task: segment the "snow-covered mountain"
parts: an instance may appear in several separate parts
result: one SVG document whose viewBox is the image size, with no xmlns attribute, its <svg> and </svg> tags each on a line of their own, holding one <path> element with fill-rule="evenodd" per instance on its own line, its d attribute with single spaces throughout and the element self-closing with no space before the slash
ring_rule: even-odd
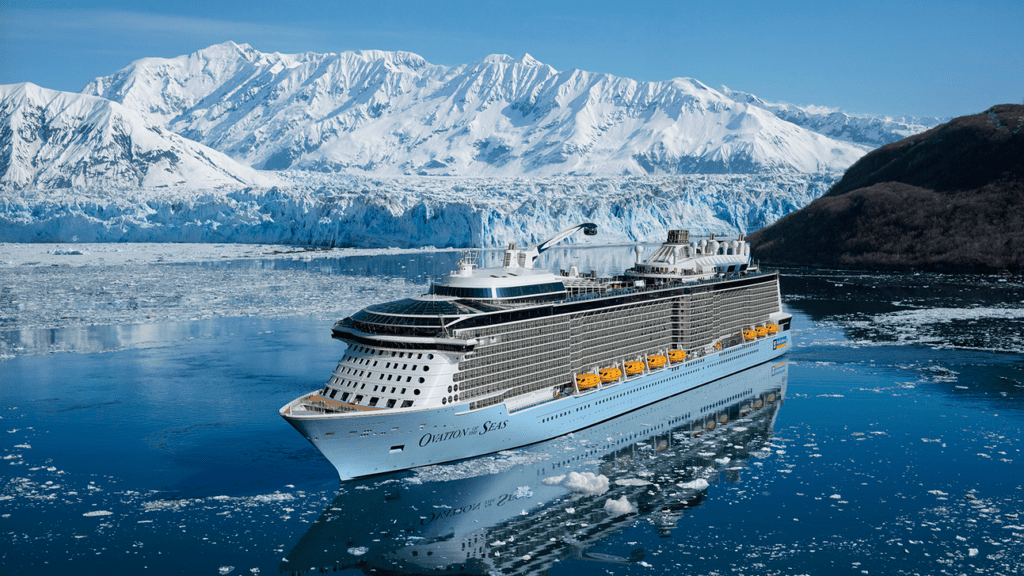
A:
<svg viewBox="0 0 1024 576">
<path fill-rule="evenodd" d="M 72 189 L 29 192 L 0 198 L 0 240 L 24 242 L 243 242 L 333 246 L 387 247 L 502 247 L 509 242 L 536 243 L 563 229 L 583 221 L 598 223 L 600 233 L 592 240 L 600 244 L 643 241 L 662 242 L 667 229 L 685 228 L 698 232 L 734 233 L 755 231 L 823 195 L 839 175 L 774 174 L 758 175 L 698 175 L 612 178 L 560 177 L 539 179 L 371 178 L 292 173 L 283 177 L 291 181 L 280 188 L 240 190 L 221 194 L 194 194 L 171 188 L 156 191 L 84 192 Z"/>
<path fill-rule="evenodd" d="M 768 111 L 783 120 L 834 139 L 876 148 L 928 130 L 948 120 L 934 117 L 881 117 L 866 115 L 851 115 L 835 108 L 812 106 L 801 107 L 792 104 L 767 102 L 749 93 L 731 90 L 723 85 L 721 92 L 734 101 L 749 104 Z"/>
<path fill-rule="evenodd" d="M 170 131 L 122 105 L 97 97 L 44 89 L 29 83 L 0 86 L 0 189 L 49 189 L 75 187 L 104 188 L 149 188 L 179 186 L 191 189 L 206 189 L 228 186 L 238 188 L 250 185 L 268 185 L 276 180 L 248 167 L 242 166 L 225 155 Z"/>
<path fill-rule="evenodd" d="M 243 164 L 266 170 L 295 169 L 347 174 L 497 177 L 568 175 L 604 176 L 709 173 L 817 172 L 843 170 L 865 153 L 869 147 L 833 139 L 784 120 L 768 109 L 732 98 L 691 78 L 651 83 L 578 70 L 558 71 L 529 57 L 489 56 L 479 62 L 452 67 L 433 65 L 417 55 L 404 52 L 365 51 L 330 54 L 268 54 L 229 41 L 176 59 L 147 58 L 89 84 L 83 92 L 109 99 L 148 115 L 177 133 L 221 151 Z"/>
</svg>

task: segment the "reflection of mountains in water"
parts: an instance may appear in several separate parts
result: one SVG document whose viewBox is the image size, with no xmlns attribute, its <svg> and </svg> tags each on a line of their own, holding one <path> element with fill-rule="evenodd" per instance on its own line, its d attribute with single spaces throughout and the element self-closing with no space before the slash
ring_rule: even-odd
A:
<svg viewBox="0 0 1024 576">
<path fill-rule="evenodd" d="M 760 365 L 567 436 L 510 452 L 343 483 L 340 494 L 293 548 L 279 570 L 300 573 L 356 568 L 371 574 L 437 572 L 483 574 L 493 572 L 530 574 L 545 571 L 557 560 L 569 557 L 606 562 L 635 562 L 645 557 L 642 548 L 611 556 L 586 550 L 642 518 L 669 533 L 685 510 L 703 503 L 708 486 L 722 480 L 735 483 L 751 457 L 767 457 L 775 418 L 786 388 L 787 366 L 784 362 Z M 628 501 L 634 511 L 622 513 Z"/>
</svg>

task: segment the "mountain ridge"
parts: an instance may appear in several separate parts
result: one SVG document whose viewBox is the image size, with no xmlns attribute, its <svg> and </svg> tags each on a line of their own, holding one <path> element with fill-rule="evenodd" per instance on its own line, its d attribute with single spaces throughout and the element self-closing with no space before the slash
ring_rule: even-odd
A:
<svg viewBox="0 0 1024 576">
<path fill-rule="evenodd" d="M 566 174 L 597 176 L 704 173 L 811 172 L 842 170 L 866 152 L 867 146 L 834 140 L 781 119 L 768 110 L 729 98 L 696 80 L 681 78 L 660 82 L 646 82 L 579 70 L 559 71 L 528 56 L 490 55 L 477 62 L 450 67 L 434 65 L 414 53 L 374 51 L 330 53 L 264 54 L 244 45 L 225 43 L 172 59 L 144 59 L 90 83 L 83 92 L 114 100 L 161 119 L 170 130 L 220 150 L 242 163 L 266 170 L 294 169 L 382 176 L 439 175 L 475 177 L 548 176 Z"/>
<path fill-rule="evenodd" d="M 0 86 L 0 189 L 89 187 L 138 188 L 176 186 L 191 188 L 243 187 L 253 185 L 270 185 L 274 180 L 248 167 L 239 165 L 225 155 L 151 123 L 126 107 L 102 98 L 42 88 L 30 83 Z"/>
<path fill-rule="evenodd" d="M 953 272 L 1024 270 L 1024 105 L 1002 104 L 975 115 L 959 117 L 930 130 L 873 151 L 856 163 L 824 196 L 749 237 L 756 255 L 775 264 L 807 266 L 832 266 L 883 269 L 928 269 Z"/>
</svg>

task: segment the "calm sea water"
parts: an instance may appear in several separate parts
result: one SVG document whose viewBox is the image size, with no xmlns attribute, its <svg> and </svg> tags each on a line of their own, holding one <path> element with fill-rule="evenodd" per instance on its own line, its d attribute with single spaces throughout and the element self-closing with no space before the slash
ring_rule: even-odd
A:
<svg viewBox="0 0 1024 576">
<path fill-rule="evenodd" d="M 1010 574 L 1024 572 L 1024 456 L 1021 451 L 1024 398 L 1024 291 L 1019 278 L 783 271 L 784 304 L 794 316 L 794 348 L 783 361 L 738 375 L 725 384 L 742 391 L 757 385 L 773 392 L 771 402 L 740 398 L 722 409 L 729 421 L 706 431 L 704 423 L 669 422 L 701 399 L 684 395 L 600 427 L 522 450 L 339 485 L 335 470 L 275 412 L 281 405 L 324 382 L 345 347 L 329 337 L 331 321 L 371 302 L 410 295 L 453 267 L 457 254 L 430 253 L 319 260 L 250 260 L 209 264 L 158 264 L 85 268 L 7 267 L 0 283 L 0 573 L 64 572 L 78 574 L 436 573 L 793 574 Z M 548 266 L 610 272 L 629 263 L 631 247 L 557 250 L 547 258 Z M 619 438 L 614 452 L 592 449 L 603 438 Z M 551 480 L 575 472 L 579 483 Z"/>
</svg>

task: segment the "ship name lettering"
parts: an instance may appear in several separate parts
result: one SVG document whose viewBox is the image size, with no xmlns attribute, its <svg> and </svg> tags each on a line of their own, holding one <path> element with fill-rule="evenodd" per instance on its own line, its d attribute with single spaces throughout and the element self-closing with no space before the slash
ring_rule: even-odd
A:
<svg viewBox="0 0 1024 576">
<path fill-rule="evenodd" d="M 481 507 L 481 503 L 478 503 L 466 505 L 458 508 L 451 508 L 438 512 L 431 512 L 429 516 L 421 517 L 421 521 L 420 524 L 424 526 L 433 522 L 436 520 L 479 510 Z"/>
<path fill-rule="evenodd" d="M 471 434 L 477 428 L 466 428 L 453 430 L 437 434 L 427 433 L 422 436 L 419 442 L 419 447 L 424 447 L 433 442 L 441 442 L 453 439 L 457 439 Z"/>
<path fill-rule="evenodd" d="M 508 422 L 507 420 L 499 422 L 486 421 L 483 426 L 483 431 L 481 435 L 485 434 L 488 432 L 493 431 L 500 430 L 505 428 Z"/>
</svg>

